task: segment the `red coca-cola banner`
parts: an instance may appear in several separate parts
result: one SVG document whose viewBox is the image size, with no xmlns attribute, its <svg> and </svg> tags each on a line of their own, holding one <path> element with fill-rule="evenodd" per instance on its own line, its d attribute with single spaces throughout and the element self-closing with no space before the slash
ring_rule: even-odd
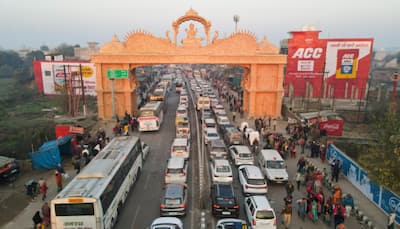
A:
<svg viewBox="0 0 400 229">
<path fill-rule="evenodd" d="M 344 124 L 343 120 L 337 119 L 328 119 L 327 121 L 321 122 L 319 124 L 319 129 L 322 130 L 326 130 L 328 136 L 342 136 L 343 128 L 343 124 Z"/>
</svg>

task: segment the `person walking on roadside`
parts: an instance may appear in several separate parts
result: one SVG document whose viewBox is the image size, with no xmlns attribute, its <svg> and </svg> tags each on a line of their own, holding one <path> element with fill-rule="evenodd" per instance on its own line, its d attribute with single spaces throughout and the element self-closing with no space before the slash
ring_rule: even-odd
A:
<svg viewBox="0 0 400 229">
<path fill-rule="evenodd" d="M 236 117 L 236 113 L 235 109 L 232 113 L 232 122 L 235 122 Z"/>
<path fill-rule="evenodd" d="M 344 223 L 345 218 L 346 214 L 346 213 L 345 209 L 341 203 L 337 204 L 336 203 L 333 210 L 334 220 L 334 227 L 336 228 L 339 224 Z"/>
<path fill-rule="evenodd" d="M 34 224 L 34 228 L 40 228 L 42 223 L 42 216 L 41 218 L 40 213 L 41 212 L 37 211 L 36 212 L 32 218 L 32 220 Z"/>
<path fill-rule="evenodd" d="M 42 214 L 43 218 L 43 220 L 42 218 L 43 223 L 46 227 L 50 225 L 50 208 L 47 202 L 46 202 L 42 205 L 41 210 Z"/>
<path fill-rule="evenodd" d="M 43 202 L 46 198 L 48 187 L 46 182 L 43 178 L 39 178 L 41 179 L 38 182 L 39 186 L 39 190 L 42 195 L 42 200 Z"/>
<path fill-rule="evenodd" d="M 282 216 L 283 214 L 283 221 L 285 229 L 288 229 L 289 228 L 291 224 L 292 208 L 292 204 L 286 204 L 281 213 Z"/>
<path fill-rule="evenodd" d="M 338 181 L 339 175 L 341 167 L 340 162 L 338 159 L 336 159 L 333 164 L 332 177 L 331 181 L 332 180 L 333 181 L 334 179 L 337 183 Z"/>
<path fill-rule="evenodd" d="M 301 178 L 302 176 L 300 172 L 297 172 L 296 175 L 295 179 L 297 187 L 297 191 L 300 191 Z"/>
<path fill-rule="evenodd" d="M 61 172 L 60 174 L 57 170 L 55 173 L 55 177 L 57 186 L 58 193 L 59 192 L 62 190 L 62 177 Z"/>
<path fill-rule="evenodd" d="M 303 198 L 300 199 L 296 201 L 297 203 L 297 212 L 299 217 L 304 221 L 306 216 L 307 210 L 307 199 L 303 197 Z"/>
<path fill-rule="evenodd" d="M 287 197 L 292 196 L 292 194 L 294 190 L 294 186 L 291 181 L 288 181 L 285 186 L 286 194 L 287 192 Z"/>
<path fill-rule="evenodd" d="M 392 209 L 391 212 L 388 217 L 388 221 L 387 228 L 390 229 L 394 229 L 395 224 L 395 220 L 396 216 L 395 210 Z"/>
</svg>

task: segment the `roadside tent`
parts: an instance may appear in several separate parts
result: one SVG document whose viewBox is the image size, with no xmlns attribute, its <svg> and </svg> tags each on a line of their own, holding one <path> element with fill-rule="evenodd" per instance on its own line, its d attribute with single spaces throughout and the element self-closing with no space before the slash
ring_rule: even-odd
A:
<svg viewBox="0 0 400 229">
<path fill-rule="evenodd" d="M 72 152 L 71 143 L 71 139 L 75 136 L 71 135 L 66 136 L 55 140 L 49 141 L 45 143 L 39 147 L 38 151 L 31 153 L 30 155 L 32 159 L 32 165 L 34 169 L 52 169 L 57 168 L 58 165 L 61 164 L 61 155 L 70 155 Z"/>
</svg>

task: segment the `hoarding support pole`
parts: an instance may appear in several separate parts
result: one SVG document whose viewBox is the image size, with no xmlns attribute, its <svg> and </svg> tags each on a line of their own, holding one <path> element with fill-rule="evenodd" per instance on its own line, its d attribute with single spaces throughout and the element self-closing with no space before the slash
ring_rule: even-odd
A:
<svg viewBox="0 0 400 229">
<path fill-rule="evenodd" d="M 112 118 L 114 119 L 116 117 L 115 112 L 115 102 L 114 87 L 114 80 L 113 78 L 109 79 L 111 80 L 111 87 L 112 103 Z"/>
</svg>

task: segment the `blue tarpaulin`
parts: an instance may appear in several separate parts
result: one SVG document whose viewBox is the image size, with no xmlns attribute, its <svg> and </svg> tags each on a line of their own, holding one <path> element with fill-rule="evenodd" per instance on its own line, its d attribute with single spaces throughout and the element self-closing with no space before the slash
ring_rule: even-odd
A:
<svg viewBox="0 0 400 229">
<path fill-rule="evenodd" d="M 45 143 L 39 147 L 38 151 L 34 152 L 30 154 L 32 161 L 32 165 L 34 169 L 52 169 L 57 168 L 58 165 L 61 164 L 61 155 L 68 155 L 72 153 L 71 142 L 73 135 L 69 135 L 55 140 L 49 141 Z"/>
</svg>

